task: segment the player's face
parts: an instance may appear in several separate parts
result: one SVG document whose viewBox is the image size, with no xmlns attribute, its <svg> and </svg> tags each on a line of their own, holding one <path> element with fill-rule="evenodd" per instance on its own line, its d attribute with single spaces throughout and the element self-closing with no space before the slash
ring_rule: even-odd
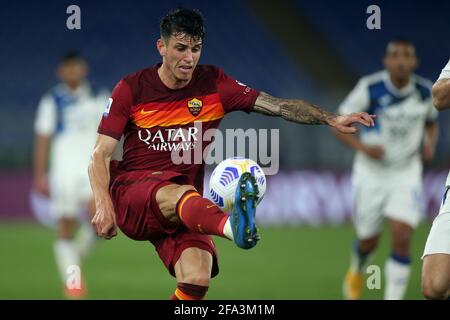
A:
<svg viewBox="0 0 450 320">
<path fill-rule="evenodd" d="M 410 74 L 414 71 L 417 66 L 417 60 L 414 47 L 408 44 L 398 43 L 393 43 L 388 46 L 386 54 L 384 60 L 384 64 L 386 68 L 390 73 L 393 77 L 403 79 L 409 78 Z"/>
<path fill-rule="evenodd" d="M 176 35 L 172 35 L 169 39 L 162 40 L 158 40 L 158 49 L 163 59 L 163 63 L 168 70 L 176 81 L 188 82 L 192 77 L 193 72 L 200 58 L 202 46 L 202 40 L 193 38 L 185 34 L 180 34 Z"/>
<path fill-rule="evenodd" d="M 57 73 L 60 80 L 67 84 L 67 85 L 73 89 L 76 89 L 85 79 L 87 75 L 87 67 L 85 63 L 80 60 L 74 60 L 72 61 L 68 61 L 60 64 Z"/>
</svg>

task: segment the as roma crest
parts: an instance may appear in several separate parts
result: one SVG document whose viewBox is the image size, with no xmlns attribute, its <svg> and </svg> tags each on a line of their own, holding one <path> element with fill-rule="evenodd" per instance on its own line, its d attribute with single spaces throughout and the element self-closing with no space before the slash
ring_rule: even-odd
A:
<svg viewBox="0 0 450 320">
<path fill-rule="evenodd" d="M 190 113 L 194 116 L 196 116 L 201 112 L 202 106 L 202 101 L 198 99 L 194 98 L 192 100 L 188 101 L 188 109 Z"/>
</svg>

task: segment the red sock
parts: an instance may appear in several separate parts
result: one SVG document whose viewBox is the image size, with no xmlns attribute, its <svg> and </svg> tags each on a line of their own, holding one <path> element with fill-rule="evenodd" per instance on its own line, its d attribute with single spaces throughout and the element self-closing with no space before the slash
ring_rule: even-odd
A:
<svg viewBox="0 0 450 320">
<path fill-rule="evenodd" d="M 211 201 L 205 198 L 201 197 L 199 193 L 190 189 L 189 191 L 185 192 L 179 200 L 176 206 L 176 212 L 181 221 L 192 231 L 196 232 L 224 237 L 223 230 L 224 227 L 229 215 L 225 213 Z"/>
<path fill-rule="evenodd" d="M 175 292 L 172 296 L 170 300 L 203 300 L 205 296 L 208 289 L 208 286 L 201 286 L 192 284 L 184 283 L 178 283 L 177 288 Z"/>
</svg>

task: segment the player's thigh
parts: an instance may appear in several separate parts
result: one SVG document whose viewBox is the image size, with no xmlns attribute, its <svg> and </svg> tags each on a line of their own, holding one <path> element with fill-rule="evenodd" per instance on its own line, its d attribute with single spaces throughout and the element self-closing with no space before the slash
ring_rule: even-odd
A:
<svg viewBox="0 0 450 320">
<path fill-rule="evenodd" d="M 450 290 L 450 254 L 432 254 L 425 256 L 423 261 L 422 278 L 422 289 L 424 293 L 427 298 L 445 298 L 449 294 Z"/>
<path fill-rule="evenodd" d="M 353 208 L 352 220 L 355 227 L 358 239 L 367 239 L 372 238 L 379 234 L 382 227 L 383 219 L 383 210 L 386 197 L 386 193 L 381 182 L 375 181 L 364 183 L 355 183 L 353 187 L 354 209 Z"/>
<path fill-rule="evenodd" d="M 62 172 L 54 171 L 50 175 L 49 181 L 50 189 L 50 197 L 55 216 L 55 219 L 59 220 L 63 218 L 72 219 L 77 219 L 80 209 L 80 203 L 82 202 L 82 198 L 75 182 L 77 177 L 69 173 L 65 176 Z"/>
<path fill-rule="evenodd" d="M 423 214 L 423 203 L 421 181 L 418 179 L 414 179 L 415 181 L 409 184 L 404 183 L 400 184 L 394 183 L 389 186 L 389 194 L 386 201 L 385 212 L 385 216 L 391 220 L 399 223 L 393 226 L 396 230 L 405 231 L 402 233 L 407 233 L 408 226 L 413 229 L 418 225 L 422 218 Z"/>
<path fill-rule="evenodd" d="M 156 193 L 162 188 L 169 185 L 175 185 L 180 181 L 185 181 L 186 177 L 176 172 L 164 171 L 138 170 L 140 171 L 124 171 L 112 177 L 110 192 L 116 215 L 117 224 L 121 231 L 134 240 L 155 240 L 166 234 L 171 234 L 178 227 L 178 223 L 172 222 L 163 215 L 156 201 Z"/>
<path fill-rule="evenodd" d="M 195 247 L 190 247 L 185 249 L 184 249 L 174 267 L 176 277 L 178 282 L 190 283 L 199 285 L 208 286 L 211 275 L 211 272 L 213 264 L 213 256 L 209 251 L 205 250 Z"/>
<path fill-rule="evenodd" d="M 405 255 L 409 255 L 409 246 L 412 234 L 414 230 L 412 226 L 404 222 L 388 218 L 391 235 L 392 248 L 396 253 Z"/>
</svg>

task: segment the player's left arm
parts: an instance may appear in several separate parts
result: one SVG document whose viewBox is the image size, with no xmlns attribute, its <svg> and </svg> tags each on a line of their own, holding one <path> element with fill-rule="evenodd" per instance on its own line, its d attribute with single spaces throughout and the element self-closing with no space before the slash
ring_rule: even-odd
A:
<svg viewBox="0 0 450 320">
<path fill-rule="evenodd" d="M 292 99 L 287 99 L 274 97 L 266 93 L 261 92 L 256 100 L 253 111 L 266 115 L 282 117 L 283 119 L 297 123 L 315 125 L 328 125 L 343 133 L 353 133 L 357 132 L 357 128 L 352 125 L 358 123 L 370 127 L 374 126 L 374 115 L 370 115 L 365 112 L 358 112 L 345 115 L 340 115 L 323 109 L 304 100 Z"/>
<path fill-rule="evenodd" d="M 436 146 L 438 139 L 439 130 L 439 126 L 437 121 L 432 121 L 434 122 L 427 122 L 425 126 L 425 132 L 423 148 L 423 157 L 425 161 L 430 161 L 433 159 L 435 152 Z"/>
</svg>

